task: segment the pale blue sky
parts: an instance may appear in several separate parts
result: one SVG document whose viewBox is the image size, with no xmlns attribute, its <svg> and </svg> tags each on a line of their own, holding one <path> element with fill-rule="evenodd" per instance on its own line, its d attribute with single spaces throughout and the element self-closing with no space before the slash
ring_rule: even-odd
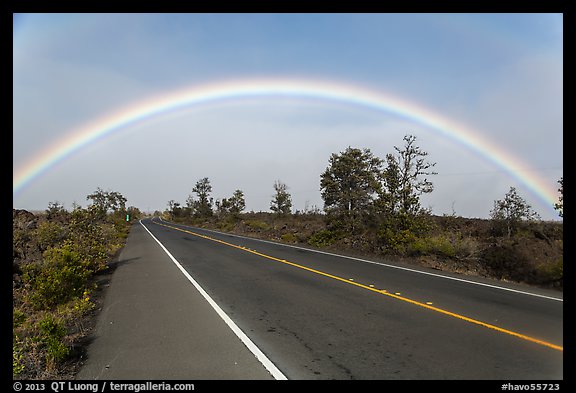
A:
<svg viewBox="0 0 576 393">
<path fill-rule="evenodd" d="M 25 14 L 14 16 L 13 87 L 13 161 L 15 169 L 32 158 L 46 146 L 86 124 L 146 98 L 205 83 L 261 77 L 319 79 L 361 86 L 405 99 L 475 129 L 530 165 L 520 170 L 544 176 L 555 189 L 563 171 L 563 98 L 563 23 L 561 14 L 64 14 Z M 431 161 L 437 162 L 438 175 L 432 179 L 436 190 L 423 201 L 437 214 L 455 214 L 472 217 L 487 217 L 495 199 L 500 199 L 514 185 L 544 219 L 557 219 L 557 214 L 499 168 L 421 126 L 396 117 L 360 108 L 326 103 L 250 100 L 166 117 L 120 133 L 83 150 L 34 181 L 14 197 L 14 208 L 43 209 L 56 199 L 69 208 L 74 201 L 86 205 L 85 197 L 98 187 L 120 191 L 128 198 L 128 203 L 144 210 L 164 209 L 170 198 L 184 203 L 196 180 L 206 176 L 212 180 L 214 198 L 229 197 L 237 187 L 245 191 L 248 210 L 268 210 L 275 179 L 288 183 L 297 210 L 313 205 L 322 206 L 319 189 L 319 175 L 326 167 L 330 153 L 342 151 L 348 146 L 367 147 L 383 158 L 408 133 L 415 133 Z"/>
</svg>

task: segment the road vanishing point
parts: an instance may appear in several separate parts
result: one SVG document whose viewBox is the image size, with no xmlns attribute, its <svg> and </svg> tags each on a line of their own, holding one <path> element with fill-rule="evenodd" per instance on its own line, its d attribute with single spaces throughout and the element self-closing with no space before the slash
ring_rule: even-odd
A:
<svg viewBox="0 0 576 393">
<path fill-rule="evenodd" d="M 149 217 L 134 224 L 110 282 L 85 363 L 77 379 L 170 379 L 235 380 L 239 379 L 366 380 L 563 380 L 563 296 L 559 292 L 411 267 L 393 263 L 383 263 L 181 225 Z"/>
</svg>

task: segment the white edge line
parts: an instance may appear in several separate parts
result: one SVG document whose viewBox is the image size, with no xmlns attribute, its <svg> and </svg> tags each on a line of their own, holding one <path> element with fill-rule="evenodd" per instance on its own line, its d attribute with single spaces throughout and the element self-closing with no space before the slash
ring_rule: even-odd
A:
<svg viewBox="0 0 576 393">
<path fill-rule="evenodd" d="M 287 378 L 272 362 L 250 339 L 231 319 L 197 282 L 173 256 L 166 248 L 150 231 L 140 220 L 139 222 L 150 235 L 160 246 L 184 275 L 208 302 L 217 313 L 224 321 L 242 342 L 255 356 L 276 380 L 287 380 Z"/>
<path fill-rule="evenodd" d="M 433 276 L 435 277 L 457 281 L 475 285 L 483 286 L 491 288 L 527 295 L 556 301 L 563 302 L 563 299 L 555 297 L 505 287 L 455 277 L 408 268 L 369 260 L 343 255 L 317 250 L 281 243 L 234 234 L 228 233 L 202 228 L 198 228 L 198 229 L 218 234 L 266 243 L 286 247 L 332 256 L 363 262 L 406 271 Z M 160 217 L 159 217 L 161 221 L 167 222 Z M 195 228 L 181 224 L 180 224 L 186 227 Z"/>
</svg>

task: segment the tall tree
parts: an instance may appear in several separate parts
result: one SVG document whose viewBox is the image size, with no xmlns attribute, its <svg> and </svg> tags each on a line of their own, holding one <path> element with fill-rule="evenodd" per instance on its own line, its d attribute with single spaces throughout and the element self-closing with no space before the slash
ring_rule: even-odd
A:
<svg viewBox="0 0 576 393">
<path fill-rule="evenodd" d="M 236 189 L 231 198 L 229 198 L 230 207 L 229 210 L 231 214 L 236 215 L 240 214 L 245 208 L 246 205 L 244 195 L 242 190 Z"/>
<path fill-rule="evenodd" d="M 212 215 L 212 206 L 213 200 L 210 196 L 212 189 L 209 179 L 206 177 L 201 179 L 197 182 L 192 190 L 192 192 L 196 193 L 198 200 L 193 202 L 194 210 L 194 214 L 199 217 L 208 217 Z"/>
<path fill-rule="evenodd" d="M 321 195 L 324 201 L 324 209 L 328 215 L 343 221 L 344 225 L 353 231 L 360 227 L 363 218 L 372 212 L 374 201 L 381 189 L 382 169 L 383 161 L 377 157 L 367 148 L 361 149 L 349 147 L 339 154 L 332 154 L 329 160 L 329 165 L 321 176 Z"/>
<path fill-rule="evenodd" d="M 427 176 L 438 174 L 432 170 L 436 163 L 431 163 L 426 160 L 428 153 L 424 151 L 416 145 L 416 137 L 412 135 L 407 135 L 403 137 L 405 144 L 402 149 L 394 146 L 397 154 L 387 154 L 386 158 L 387 166 L 383 172 L 383 185 L 378 204 L 381 210 L 385 213 L 394 215 L 401 213 L 411 215 L 416 215 L 422 212 L 420 201 L 420 195 L 433 192 L 433 182 L 429 181 Z"/>
<path fill-rule="evenodd" d="M 280 180 L 275 180 L 274 187 L 275 193 L 272 200 L 270 204 L 270 209 L 274 212 L 280 215 L 286 215 L 291 213 L 292 206 L 291 195 L 287 192 L 288 188 L 286 184 L 281 182 Z"/>
</svg>

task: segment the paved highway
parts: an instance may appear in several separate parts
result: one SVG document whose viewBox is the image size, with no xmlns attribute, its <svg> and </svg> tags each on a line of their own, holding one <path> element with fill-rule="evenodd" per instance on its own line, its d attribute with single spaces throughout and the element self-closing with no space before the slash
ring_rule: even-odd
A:
<svg viewBox="0 0 576 393">
<path fill-rule="evenodd" d="M 124 252 L 136 252 L 130 239 L 138 235 L 138 247 L 154 250 L 155 275 L 168 269 L 188 278 L 171 284 L 159 277 L 166 290 L 158 290 L 155 296 L 162 299 L 178 286 L 180 292 L 198 293 L 198 288 L 206 294 L 201 302 L 213 302 L 230 324 L 222 324 L 224 320 L 210 317 L 215 326 L 212 335 L 227 334 L 235 329 L 245 336 L 244 349 L 251 348 L 251 355 L 243 353 L 241 363 L 246 366 L 241 378 L 342 379 L 563 379 L 563 302 L 561 293 L 490 281 L 409 268 L 400 265 L 376 263 L 179 225 L 155 218 L 144 220 L 133 228 Z M 100 362 L 88 377 L 103 376 L 102 369 L 109 356 L 98 342 L 106 342 L 106 334 L 102 331 L 88 355 L 93 367 L 99 355 Z M 204 342 L 201 329 L 178 340 Z M 197 378 L 229 378 L 228 374 L 190 374 L 190 368 L 187 376 Z M 213 356 L 210 365 L 218 364 L 218 356 L 224 357 L 219 369 L 229 367 L 224 352 Z M 189 363 L 184 357 L 175 357 L 174 362 Z M 153 283 L 157 278 L 149 274 L 146 279 Z M 204 310 L 202 315 L 218 315 Z M 258 366 L 251 362 L 259 356 Z M 185 323 L 201 323 L 194 319 Z M 183 307 L 177 315 L 187 312 Z M 138 258 L 147 258 L 142 252 Z M 167 319 L 163 325 L 171 326 Z"/>
</svg>

